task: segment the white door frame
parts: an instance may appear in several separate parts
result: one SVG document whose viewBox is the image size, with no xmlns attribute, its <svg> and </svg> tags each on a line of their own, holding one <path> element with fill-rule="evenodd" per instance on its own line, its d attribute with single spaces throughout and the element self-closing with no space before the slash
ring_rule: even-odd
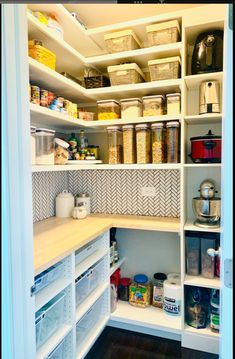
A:
<svg viewBox="0 0 235 359">
<path fill-rule="evenodd" d="M 26 5 L 4 4 L 2 8 L 2 139 L 2 272 L 2 354 L 3 359 L 35 359 L 35 353 L 34 298 L 30 296 L 30 289 L 34 282 L 33 249 L 32 187 L 30 131 L 29 94 L 29 76 L 27 43 L 28 39 L 27 28 Z"/>
</svg>

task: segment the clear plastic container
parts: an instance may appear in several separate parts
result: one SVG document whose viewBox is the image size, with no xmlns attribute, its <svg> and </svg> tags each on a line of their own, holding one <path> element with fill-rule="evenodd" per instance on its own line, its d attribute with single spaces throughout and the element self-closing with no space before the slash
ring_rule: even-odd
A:
<svg viewBox="0 0 235 359">
<path fill-rule="evenodd" d="M 179 122 L 176 121 L 166 122 L 166 147 L 167 159 L 167 163 L 178 163 L 179 161 Z"/>
<path fill-rule="evenodd" d="M 150 129 L 147 124 L 138 124 L 140 125 L 136 125 L 136 147 L 137 159 L 137 163 L 140 164 L 150 163 L 151 161 L 151 153 L 150 134 Z"/>
<path fill-rule="evenodd" d="M 30 128 L 31 137 L 30 135 L 31 139 L 31 161 L 32 165 L 35 165 L 36 163 L 36 141 L 35 139 L 36 127 L 32 126 Z"/>
<path fill-rule="evenodd" d="M 144 308 L 149 306 L 151 301 L 151 284 L 149 281 L 147 276 L 143 274 L 139 274 L 135 275 L 129 287 L 129 303 L 134 306 Z"/>
<path fill-rule="evenodd" d="M 167 94 L 166 96 L 167 110 L 167 114 L 170 115 L 180 114 L 181 110 L 181 94 L 179 93 L 175 93 L 171 94 Z"/>
<path fill-rule="evenodd" d="M 150 72 L 151 81 L 165 80 L 170 79 L 176 79 L 180 77 L 180 69 L 181 61 L 179 56 L 174 56 L 176 57 L 163 58 L 165 59 L 152 60 L 148 61 L 148 64 Z"/>
<path fill-rule="evenodd" d="M 165 143 L 166 131 L 164 125 L 164 123 L 160 122 L 159 123 L 155 123 L 151 125 L 152 131 L 152 163 L 164 163 L 165 161 L 165 152 L 166 154 L 165 147 Z"/>
<path fill-rule="evenodd" d="M 112 86 L 119 85 L 133 84 L 143 82 L 145 81 L 145 77 L 143 73 L 139 67 L 136 63 L 131 63 L 129 64 L 117 65 L 113 66 L 109 66 L 108 69 L 110 80 Z"/>
<path fill-rule="evenodd" d="M 68 147 L 69 149 L 70 144 L 58 138 L 55 138 L 55 153 L 54 160 L 55 164 L 62 165 L 66 164 L 68 160 L 69 156 L 69 152 Z"/>
<path fill-rule="evenodd" d="M 143 116 L 154 116 L 163 115 L 164 113 L 164 96 L 162 95 L 155 95 L 151 96 L 146 96 L 142 98 L 143 102 Z"/>
<path fill-rule="evenodd" d="M 161 308 L 163 307 L 163 283 L 167 278 L 166 274 L 162 273 L 155 273 L 153 277 L 153 296 L 152 305 L 156 307 Z"/>
<path fill-rule="evenodd" d="M 109 164 L 121 164 L 122 162 L 122 156 L 123 152 L 122 143 L 122 132 L 120 127 L 118 126 L 109 126 L 111 127 L 107 127 L 108 137 L 108 146 Z"/>
<path fill-rule="evenodd" d="M 54 163 L 54 139 L 55 131 L 41 128 L 37 128 L 36 131 L 35 135 L 36 143 L 36 164 L 39 165 L 53 165 Z"/>
<path fill-rule="evenodd" d="M 199 237 L 192 233 L 193 234 L 188 233 L 186 236 L 186 270 L 187 274 L 196 276 L 200 274 L 200 251 L 201 241 L 200 237 Z"/>
<path fill-rule="evenodd" d="M 136 35 L 135 34 L 132 29 L 128 29 L 126 30 L 120 31 L 107 34 L 104 35 L 104 39 L 106 48 L 108 53 L 115 53 L 124 51 L 128 51 L 137 49 L 141 47 L 140 42 Z"/>
<path fill-rule="evenodd" d="M 98 120 L 109 120 L 116 119 L 120 118 L 120 105 L 118 101 L 114 100 L 104 100 L 100 101 L 97 101 L 98 111 Z"/>
<path fill-rule="evenodd" d="M 128 99 L 124 99 L 120 100 L 121 106 L 121 118 L 124 119 L 130 120 L 133 119 L 133 120 L 137 118 L 142 116 L 142 103 L 141 99 L 137 98 L 132 98 Z"/>
<path fill-rule="evenodd" d="M 136 161 L 136 147 L 135 130 L 134 125 L 126 125 L 122 127 L 123 133 L 123 160 L 124 164 L 134 164 Z"/>
<path fill-rule="evenodd" d="M 208 254 L 207 251 L 210 248 L 215 249 L 216 247 L 216 239 L 210 238 L 201 238 L 201 273 L 203 277 L 211 279 L 214 278 L 215 270 L 215 257 Z"/>
<path fill-rule="evenodd" d="M 60 277 L 60 276 L 62 272 L 63 264 L 64 263 L 60 262 L 53 266 L 52 266 L 35 277 L 35 283 L 34 281 L 35 287 L 35 293 L 39 292 L 41 290 Z"/>
<path fill-rule="evenodd" d="M 173 20 L 171 21 L 163 22 L 158 24 L 148 25 L 146 28 L 146 30 L 148 38 L 148 43 L 150 47 L 152 46 L 165 44 L 178 42 L 180 38 L 180 29 L 179 24 L 177 20 Z"/>
</svg>

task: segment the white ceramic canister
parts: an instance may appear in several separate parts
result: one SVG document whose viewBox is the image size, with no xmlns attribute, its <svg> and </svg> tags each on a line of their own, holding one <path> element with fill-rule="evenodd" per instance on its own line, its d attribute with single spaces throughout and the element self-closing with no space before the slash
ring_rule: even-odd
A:
<svg viewBox="0 0 235 359">
<path fill-rule="evenodd" d="M 72 216 L 72 212 L 74 207 L 74 196 L 66 190 L 65 190 L 56 196 L 56 217 L 66 217 L 64 218 L 70 217 Z"/>
<path fill-rule="evenodd" d="M 77 205 L 83 203 L 84 207 L 85 206 L 87 213 L 88 216 L 90 213 L 90 196 L 86 193 L 80 193 L 76 198 L 76 206 L 79 206 Z"/>
</svg>

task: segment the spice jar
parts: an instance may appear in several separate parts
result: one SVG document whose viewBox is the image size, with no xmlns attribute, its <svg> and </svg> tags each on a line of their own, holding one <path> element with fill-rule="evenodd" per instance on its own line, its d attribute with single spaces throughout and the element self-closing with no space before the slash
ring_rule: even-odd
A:
<svg viewBox="0 0 235 359">
<path fill-rule="evenodd" d="M 178 163 L 179 161 L 179 122 L 177 121 L 166 122 L 166 137 L 167 157 L 167 163 Z"/>
<path fill-rule="evenodd" d="M 120 280 L 120 284 L 118 290 L 118 298 L 123 301 L 129 301 L 129 287 L 131 283 L 131 279 L 129 278 L 121 278 Z"/>
<path fill-rule="evenodd" d="M 152 276 L 154 277 L 153 282 L 153 298 L 152 305 L 156 307 L 162 308 L 163 306 L 163 283 L 167 278 L 166 274 L 162 273 L 158 272 L 160 273 L 156 273 Z"/>
<path fill-rule="evenodd" d="M 152 124 L 151 129 L 152 127 L 152 163 L 164 163 L 165 161 L 165 132 L 164 123 L 160 122 L 158 123 L 156 123 Z"/>
<path fill-rule="evenodd" d="M 150 163 L 150 150 L 151 152 L 150 143 L 150 129 L 147 124 L 138 124 L 140 125 L 136 125 L 136 145 L 137 159 L 137 163 L 140 164 Z"/>
<path fill-rule="evenodd" d="M 126 164 L 132 164 L 136 162 L 136 157 L 135 148 L 136 150 L 135 141 L 135 134 L 134 125 L 126 125 L 122 127 L 123 133 L 123 162 Z"/>
<path fill-rule="evenodd" d="M 147 276 L 143 274 L 139 274 L 135 275 L 131 284 L 129 288 L 129 302 L 131 305 L 144 308 L 149 306 L 150 305 L 151 291 L 151 284 L 149 281 Z"/>
<path fill-rule="evenodd" d="M 108 148 L 109 160 L 109 164 L 121 164 L 122 162 L 122 132 L 120 127 L 118 126 L 109 126 L 108 128 L 107 126 L 108 138 Z"/>
</svg>

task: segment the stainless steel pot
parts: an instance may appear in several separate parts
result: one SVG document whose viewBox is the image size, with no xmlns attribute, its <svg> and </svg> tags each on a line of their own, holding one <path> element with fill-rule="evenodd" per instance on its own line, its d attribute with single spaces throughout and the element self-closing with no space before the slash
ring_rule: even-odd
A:
<svg viewBox="0 0 235 359">
<path fill-rule="evenodd" d="M 219 227 L 220 218 L 221 214 L 221 202 L 220 198 L 202 199 L 204 198 L 199 197 L 195 197 L 192 201 L 193 209 L 195 215 L 197 219 L 196 219 L 195 223 L 197 226 L 204 227 Z"/>
</svg>

